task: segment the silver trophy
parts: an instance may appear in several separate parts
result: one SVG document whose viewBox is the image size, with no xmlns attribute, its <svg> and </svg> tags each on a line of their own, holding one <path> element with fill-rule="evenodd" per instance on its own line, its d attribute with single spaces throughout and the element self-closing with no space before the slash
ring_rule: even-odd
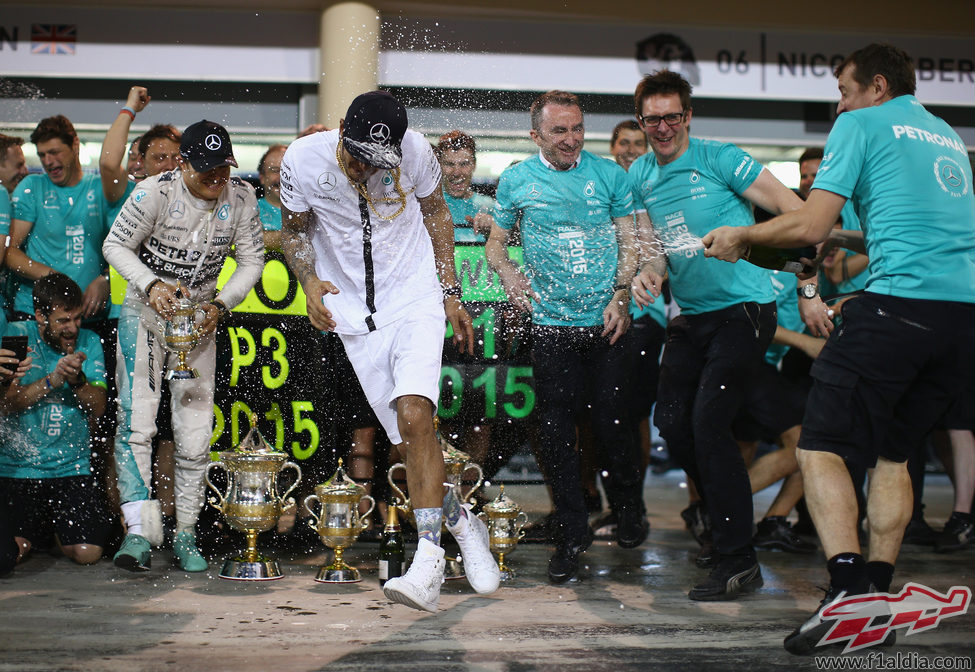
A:
<svg viewBox="0 0 975 672">
<path fill-rule="evenodd" d="M 340 458 L 337 471 L 328 481 L 315 487 L 315 492 L 304 499 L 304 506 L 311 514 L 314 520 L 308 521 L 309 526 L 318 533 L 323 543 L 334 551 L 334 559 L 331 564 L 320 568 L 315 580 L 321 583 L 355 583 L 361 580 L 360 572 L 343 560 L 344 550 L 352 545 L 368 524 L 368 517 L 375 508 L 375 500 L 365 492 L 365 488 L 359 485 L 346 475 Z M 358 505 L 364 499 L 370 503 L 369 509 L 363 514 L 358 514 Z M 313 507 L 316 502 L 322 506 L 318 514 Z"/>
<path fill-rule="evenodd" d="M 201 335 L 196 323 L 197 305 L 191 302 L 182 286 L 177 282 L 176 296 L 178 303 L 173 315 L 164 321 L 164 341 L 167 349 L 177 354 L 179 364 L 174 368 L 170 368 L 165 375 L 167 380 L 186 380 L 199 378 L 200 374 L 197 370 L 188 366 L 186 360 L 187 354 L 196 348 L 200 341 Z"/>
<path fill-rule="evenodd" d="M 218 495 L 209 499 L 210 503 L 221 512 L 231 527 L 246 534 L 247 548 L 242 554 L 225 562 L 219 576 L 226 579 L 257 581 L 278 579 L 284 577 L 277 561 L 259 553 L 256 546 L 258 534 L 275 526 L 284 508 L 295 503 L 288 496 L 301 480 L 301 468 L 288 460 L 285 453 L 274 450 L 261 436 L 256 427 L 256 417 L 252 417 L 251 430 L 235 451 L 221 452 L 219 461 L 208 464 L 204 474 L 205 482 Z M 289 467 L 297 472 L 297 481 L 282 495 L 278 496 L 277 475 Z M 226 493 L 221 493 L 210 480 L 211 471 L 217 468 L 225 470 L 228 480 Z"/>
</svg>

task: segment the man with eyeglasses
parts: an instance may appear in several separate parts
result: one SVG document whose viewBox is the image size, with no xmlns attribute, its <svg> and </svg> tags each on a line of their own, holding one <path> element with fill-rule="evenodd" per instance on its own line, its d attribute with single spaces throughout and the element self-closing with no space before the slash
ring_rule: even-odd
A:
<svg viewBox="0 0 975 672">
<path fill-rule="evenodd" d="M 540 429 L 539 463 L 551 487 L 554 506 L 556 551 L 549 562 L 548 575 L 553 584 L 568 581 L 578 571 L 578 557 L 592 542 L 576 449 L 576 419 L 588 403 L 596 442 L 605 452 L 607 498 L 618 517 L 617 542 L 626 549 L 641 545 L 650 530 L 644 515 L 638 438 L 635 424 L 628 421 L 625 402 L 627 369 L 623 341 L 629 325 L 630 288 L 637 261 L 630 190 L 622 167 L 584 151 L 584 121 L 578 98 L 569 92 L 551 91 L 537 98 L 531 106 L 531 136 L 541 152 L 503 171 L 499 182 L 495 220 L 486 247 L 487 260 L 500 276 L 510 302 L 532 315 L 532 350 Z M 524 272 L 509 259 L 506 245 L 511 228 L 519 221 L 523 240 Z"/>
<path fill-rule="evenodd" d="M 776 327 L 775 297 L 767 270 L 749 264 L 719 265 L 704 256 L 699 238 L 718 224 L 741 226 L 753 224 L 752 203 L 776 214 L 801 207 L 801 200 L 745 152 L 731 144 L 690 138 L 691 86 L 681 75 L 666 70 L 644 77 L 635 90 L 636 116 L 653 151 L 637 159 L 629 171 L 640 237 L 652 241 L 643 247 L 643 265 L 633 284 L 638 304 L 645 305 L 659 296 L 664 276 L 669 275 L 672 294 L 682 313 L 669 324 L 654 420 L 672 455 L 698 487 L 708 513 L 717 556 L 708 579 L 689 591 L 692 600 L 729 600 L 764 583 L 752 544 L 753 508 L 747 470 L 731 428 L 745 397 L 745 386 L 760 366 Z"/>
</svg>

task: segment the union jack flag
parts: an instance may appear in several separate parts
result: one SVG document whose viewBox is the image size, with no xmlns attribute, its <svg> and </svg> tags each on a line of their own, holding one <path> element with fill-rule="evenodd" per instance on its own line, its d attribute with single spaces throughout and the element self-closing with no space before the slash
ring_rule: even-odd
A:
<svg viewBox="0 0 975 672">
<path fill-rule="evenodd" d="M 76 24 L 31 24 L 31 54 L 61 54 L 74 55 L 77 38 Z"/>
</svg>

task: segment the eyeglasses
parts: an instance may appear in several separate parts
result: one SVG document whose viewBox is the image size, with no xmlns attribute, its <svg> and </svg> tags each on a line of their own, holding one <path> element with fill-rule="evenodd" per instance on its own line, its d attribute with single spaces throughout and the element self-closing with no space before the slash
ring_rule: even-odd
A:
<svg viewBox="0 0 975 672">
<path fill-rule="evenodd" d="M 661 116 L 640 116 L 639 119 L 647 128 L 657 128 L 662 121 L 671 127 L 677 127 L 684 119 L 686 112 L 683 110 L 679 113 L 671 113 Z"/>
</svg>

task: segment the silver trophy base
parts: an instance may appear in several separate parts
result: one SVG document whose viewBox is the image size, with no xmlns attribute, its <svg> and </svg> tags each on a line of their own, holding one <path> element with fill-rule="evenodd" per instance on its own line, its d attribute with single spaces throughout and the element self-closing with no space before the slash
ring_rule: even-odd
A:
<svg viewBox="0 0 975 672">
<path fill-rule="evenodd" d="M 190 380 L 200 378 L 199 370 L 195 369 L 180 370 L 174 369 L 169 369 L 165 376 L 165 380 Z"/>
<path fill-rule="evenodd" d="M 280 579 L 284 576 L 280 569 L 277 560 L 263 557 L 256 561 L 247 561 L 239 557 L 226 560 L 219 574 L 220 578 L 231 580 L 248 581 L 264 581 Z"/>
<path fill-rule="evenodd" d="M 444 580 L 457 580 L 465 578 L 465 573 L 462 562 L 457 560 L 456 558 L 446 557 L 445 558 Z"/>
<path fill-rule="evenodd" d="M 500 581 L 504 582 L 505 581 L 510 581 L 516 579 L 516 572 L 510 568 L 500 571 Z"/>
<path fill-rule="evenodd" d="M 314 580 L 320 583 L 356 583 L 361 581 L 361 576 L 359 571 L 353 567 L 335 568 L 325 566 L 320 568 Z"/>
</svg>

